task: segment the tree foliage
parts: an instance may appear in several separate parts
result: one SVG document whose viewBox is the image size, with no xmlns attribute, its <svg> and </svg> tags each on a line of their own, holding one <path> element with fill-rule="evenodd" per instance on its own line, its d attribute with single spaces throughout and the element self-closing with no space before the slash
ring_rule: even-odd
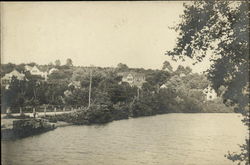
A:
<svg viewBox="0 0 250 165">
<path fill-rule="evenodd" d="M 126 64 L 120 63 L 117 65 L 117 69 L 120 71 L 128 71 L 129 68 Z"/>
<path fill-rule="evenodd" d="M 58 59 L 59 60 L 55 60 L 55 64 L 56 66 L 60 66 L 61 65 L 61 61 Z"/>
<path fill-rule="evenodd" d="M 66 61 L 66 66 L 70 66 L 69 67 L 73 66 L 73 63 L 72 59 L 68 58 Z"/>
<path fill-rule="evenodd" d="M 173 69 L 171 65 L 168 61 L 164 61 L 163 65 L 162 70 L 166 70 L 166 69 L 171 72 L 173 71 Z"/>
</svg>

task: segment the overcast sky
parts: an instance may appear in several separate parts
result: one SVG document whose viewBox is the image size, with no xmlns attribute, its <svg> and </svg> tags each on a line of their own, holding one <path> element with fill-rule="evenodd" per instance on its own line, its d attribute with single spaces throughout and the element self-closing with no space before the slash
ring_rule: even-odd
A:
<svg viewBox="0 0 250 165">
<path fill-rule="evenodd" d="M 154 2 L 131 2 L 125 1 L 123 2 L 28 2 L 3 2 L 1 8 L 2 24 L 2 45 L 1 62 L 6 63 L 10 62 L 19 64 L 22 63 L 35 62 L 39 64 L 47 64 L 60 58 L 62 64 L 64 64 L 67 58 L 71 58 L 74 65 L 83 66 L 95 65 L 96 66 L 116 66 L 119 62 L 127 64 L 130 67 L 139 67 L 157 69 L 161 69 L 162 63 L 166 60 L 170 61 L 175 69 L 180 63 L 185 66 L 190 65 L 196 73 L 204 70 L 210 65 L 207 61 L 196 66 L 191 66 L 191 61 L 183 63 L 181 62 L 172 62 L 170 57 L 165 56 L 164 53 L 174 47 L 177 35 L 175 31 L 168 29 L 180 21 L 179 15 L 183 13 L 183 3 L 179 1 L 167 2 L 160 1 Z"/>
</svg>

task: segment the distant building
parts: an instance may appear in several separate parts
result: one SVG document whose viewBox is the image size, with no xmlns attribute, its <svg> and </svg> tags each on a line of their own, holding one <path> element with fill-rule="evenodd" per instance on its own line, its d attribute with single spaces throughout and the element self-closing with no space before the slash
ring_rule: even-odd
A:
<svg viewBox="0 0 250 165">
<path fill-rule="evenodd" d="M 160 89 L 166 89 L 168 87 L 164 84 L 160 86 Z"/>
<path fill-rule="evenodd" d="M 81 84 L 80 81 L 72 81 L 72 82 L 68 84 L 68 87 L 72 86 L 77 89 L 81 88 Z"/>
<path fill-rule="evenodd" d="M 35 66 L 30 70 L 30 73 L 33 75 L 35 75 L 43 77 L 47 76 L 47 72 L 44 72 L 37 68 L 39 67 Z"/>
<path fill-rule="evenodd" d="M 47 78 L 48 75 L 47 71 L 43 71 L 36 66 L 30 67 L 32 66 L 26 65 L 25 67 L 26 71 L 29 71 L 31 75 L 41 76 L 41 77 L 45 79 L 46 82 Z"/>
<path fill-rule="evenodd" d="M 122 82 L 126 82 L 130 84 L 130 86 L 135 86 L 139 88 L 141 88 L 144 82 L 146 82 L 145 79 L 145 78 L 144 74 L 140 73 L 132 72 L 125 72 L 121 73 L 118 73 L 118 75 L 122 76 Z"/>
<path fill-rule="evenodd" d="M 168 71 L 166 72 L 172 73 L 173 71 L 166 67 L 166 68 L 163 69 L 163 71 Z"/>
<path fill-rule="evenodd" d="M 48 73 L 49 75 L 53 73 L 54 72 L 58 71 L 58 69 L 56 68 L 51 68 Z"/>
<path fill-rule="evenodd" d="M 218 97 L 217 94 L 213 88 L 209 85 L 209 86 L 204 89 L 203 92 L 205 94 L 207 102 L 208 101 L 210 101 L 216 99 Z"/>
<path fill-rule="evenodd" d="M 2 78 L 1 79 L 1 85 L 6 87 L 7 89 L 13 77 L 15 77 L 19 80 L 23 80 L 25 79 L 25 75 L 24 74 L 17 71 L 18 70 L 13 70 L 12 72 L 5 74 L 6 75 Z"/>
<path fill-rule="evenodd" d="M 64 94 L 67 98 L 68 97 L 73 94 L 72 93 L 70 90 L 66 90 L 65 92 L 64 90 Z"/>
<path fill-rule="evenodd" d="M 178 76 L 183 77 L 185 77 L 187 75 L 183 73 L 179 73 L 181 74 Z"/>
<path fill-rule="evenodd" d="M 25 65 L 25 69 L 26 71 L 30 71 L 33 67 L 28 65 Z"/>
</svg>

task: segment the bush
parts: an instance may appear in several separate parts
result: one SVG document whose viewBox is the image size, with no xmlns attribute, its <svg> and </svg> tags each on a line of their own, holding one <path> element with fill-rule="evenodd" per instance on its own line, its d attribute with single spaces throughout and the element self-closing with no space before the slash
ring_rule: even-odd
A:
<svg viewBox="0 0 250 165">
<path fill-rule="evenodd" d="M 103 104 L 96 104 L 98 105 L 93 105 L 88 109 L 86 113 L 86 117 L 85 117 L 91 125 L 92 124 L 98 124 L 105 123 L 109 122 L 113 120 L 112 113 L 112 109 L 109 105 Z"/>
<path fill-rule="evenodd" d="M 146 100 L 142 99 L 144 100 L 139 100 L 135 101 L 135 102 L 132 106 L 132 117 L 147 116 L 153 115 L 154 113 L 152 108 L 152 104 L 151 106 L 150 102 L 146 102 Z"/>
<path fill-rule="evenodd" d="M 123 103 L 124 104 L 119 104 L 121 103 L 113 105 L 113 111 L 112 115 L 114 120 L 128 119 L 129 117 L 129 106 Z"/>
</svg>

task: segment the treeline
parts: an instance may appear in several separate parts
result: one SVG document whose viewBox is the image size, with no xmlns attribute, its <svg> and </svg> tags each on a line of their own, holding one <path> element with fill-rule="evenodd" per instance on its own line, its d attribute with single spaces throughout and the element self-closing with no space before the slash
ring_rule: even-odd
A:
<svg viewBox="0 0 250 165">
<path fill-rule="evenodd" d="M 164 62 L 162 70 L 150 70 L 129 68 L 124 64 L 120 64 L 115 68 L 87 67 L 76 67 L 72 65 L 61 66 L 57 65 L 58 70 L 49 75 L 47 81 L 43 81 L 36 76 L 32 76 L 28 72 L 24 72 L 28 79 L 20 81 L 13 77 L 8 89 L 2 87 L 2 112 L 8 107 L 12 108 L 12 112 L 19 112 L 20 107 L 24 109 L 28 107 L 37 108 L 43 106 L 51 106 L 59 108 L 67 107 L 82 108 L 88 106 L 90 76 L 90 72 L 92 73 L 91 104 L 88 120 L 92 116 L 93 120 L 102 121 L 97 118 L 108 120 L 123 118 L 143 116 L 175 112 L 228 112 L 232 110 L 224 106 L 221 101 L 213 102 L 213 109 L 209 109 L 210 103 L 205 101 L 205 96 L 202 91 L 209 83 L 204 75 L 193 74 L 190 68 L 181 66 L 180 65 L 176 71 L 172 71 L 170 63 Z M 141 88 L 135 86 L 131 86 L 126 82 L 122 82 L 122 77 L 118 74 L 122 72 L 134 72 L 144 74 L 146 79 Z M 220 109 L 214 109 L 214 104 L 220 105 Z M 14 65 L 15 68 L 21 67 L 18 65 Z M 74 82 L 79 82 L 79 84 L 74 84 Z M 4 64 L 2 68 L 7 67 Z"/>
</svg>

